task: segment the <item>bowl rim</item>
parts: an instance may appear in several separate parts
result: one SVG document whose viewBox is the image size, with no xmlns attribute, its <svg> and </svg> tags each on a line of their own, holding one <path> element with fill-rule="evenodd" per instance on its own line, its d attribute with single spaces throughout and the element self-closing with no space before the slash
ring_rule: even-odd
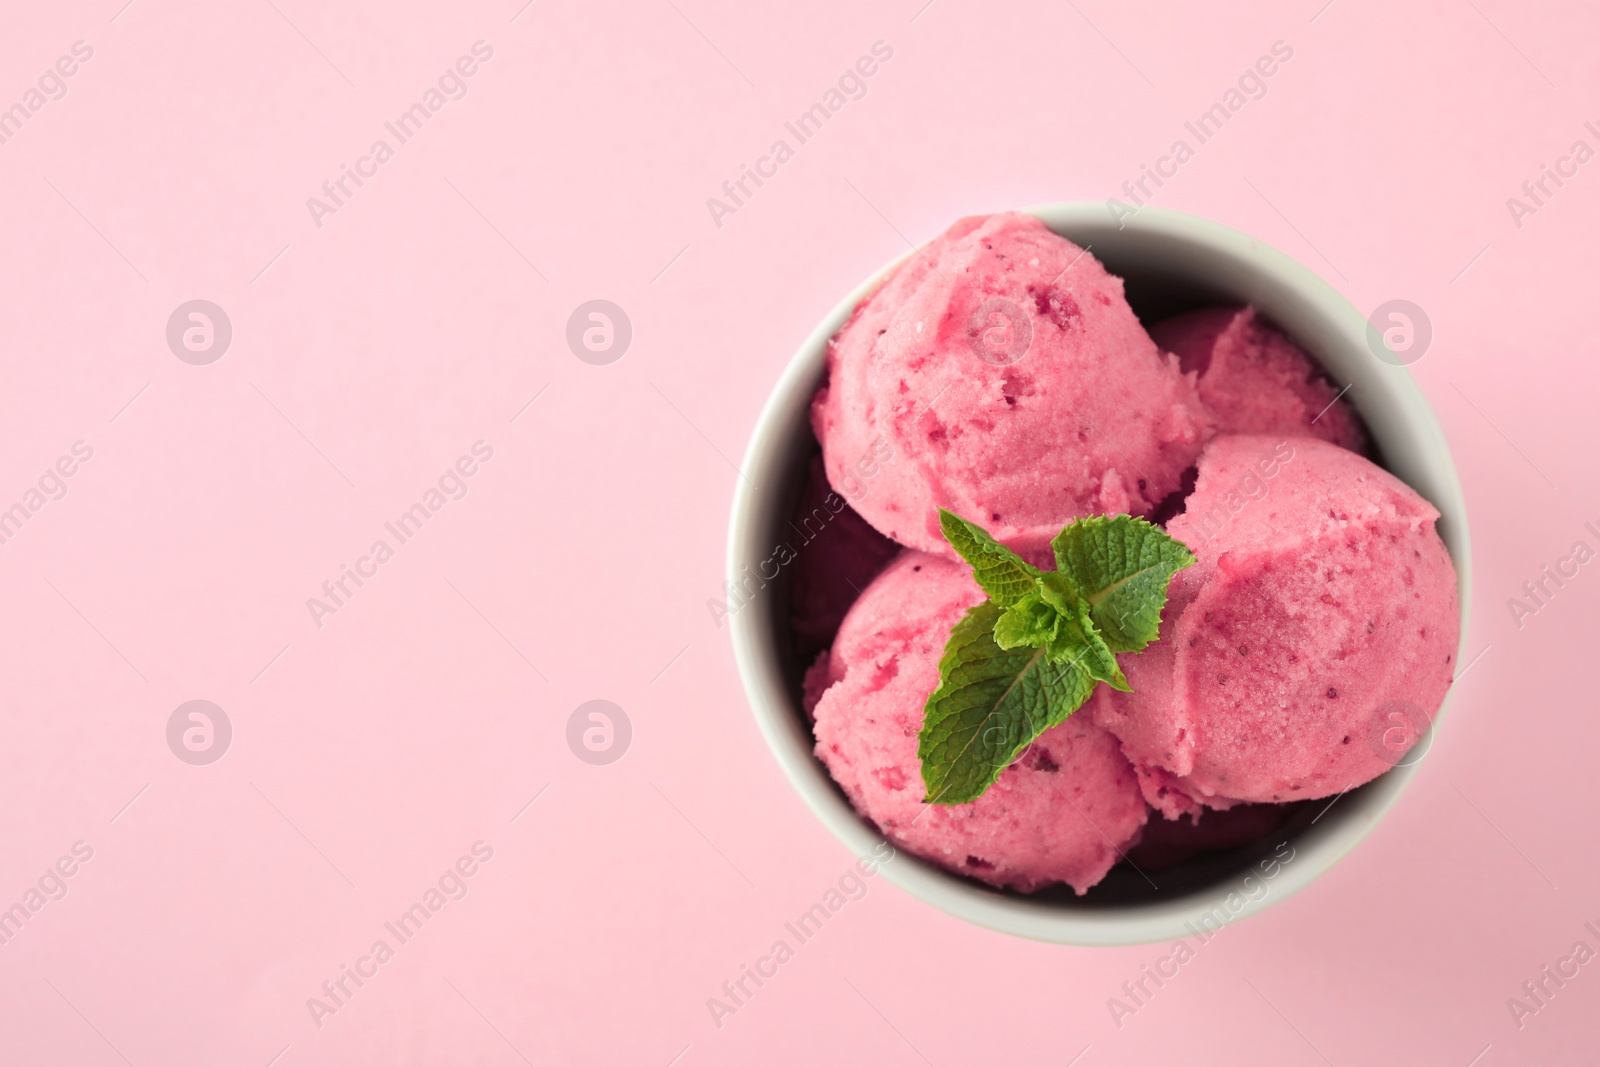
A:
<svg viewBox="0 0 1600 1067">
<path fill-rule="evenodd" d="M 1163 247 L 1162 264 L 1220 259 L 1233 269 L 1238 302 L 1252 302 L 1313 354 L 1326 370 L 1351 379 L 1351 401 L 1364 416 L 1392 471 L 1440 511 L 1439 531 L 1456 568 L 1461 626 L 1455 661 L 1459 668 L 1468 632 L 1471 581 L 1470 542 L 1464 498 L 1448 442 L 1409 369 L 1379 360 L 1368 349 L 1368 320 L 1326 280 L 1278 249 L 1222 224 L 1195 215 L 1148 206 L 1114 214 L 1105 201 L 1043 204 L 1021 209 L 1081 246 L 1130 240 Z M 1340 814 L 1293 837 L 1292 851 L 1262 895 L 1239 896 L 1239 882 L 1251 872 L 1169 899 L 1082 910 L 995 890 L 911 856 L 880 868 L 892 884 L 956 917 L 1015 936 L 1068 945 L 1126 945 L 1175 940 L 1255 914 L 1310 885 L 1366 837 L 1406 790 L 1425 758 L 1392 769 L 1347 796 Z M 913 252 L 907 252 L 871 275 L 833 307 L 790 358 L 754 424 L 732 500 L 726 578 L 735 585 L 765 558 L 771 513 L 785 505 L 783 489 L 793 465 L 796 421 L 809 433 L 809 405 L 824 366 L 827 345 L 857 305 Z M 732 643 L 743 686 L 763 735 L 791 784 L 821 822 L 857 856 L 866 856 L 886 838 L 851 807 L 814 753 L 814 739 L 803 712 L 791 697 L 774 641 L 778 636 L 770 611 L 757 608 L 729 615 Z M 1432 722 L 1436 730 L 1454 692 L 1453 682 Z"/>
</svg>

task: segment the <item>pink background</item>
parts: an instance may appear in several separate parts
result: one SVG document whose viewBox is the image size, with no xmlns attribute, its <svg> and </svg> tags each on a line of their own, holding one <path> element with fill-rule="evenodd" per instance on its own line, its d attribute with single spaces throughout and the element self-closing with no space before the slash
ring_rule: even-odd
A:
<svg viewBox="0 0 1600 1067">
<path fill-rule="evenodd" d="M 0 907 L 16 902 L 79 839 L 94 855 L 0 952 L 0 1061 L 8 1064 L 681 1063 L 1268 1063 L 1543 1064 L 1593 1062 L 1600 963 L 1591 963 L 1519 1030 L 1505 1002 L 1600 923 L 1600 858 L 1593 829 L 1594 647 L 1600 628 L 1600 564 L 1591 564 L 1519 630 L 1505 602 L 1596 522 L 1593 317 L 1600 163 L 1590 163 L 1519 229 L 1505 202 L 1600 120 L 1595 11 L 1576 2 L 1248 3 L 1208 12 L 1143 2 L 755 5 L 724 0 L 423 4 L 76 0 L 12 6 L 0 42 L 0 105 L 10 105 L 80 39 L 94 55 L 0 150 L 1 508 L 81 439 L 95 454 L 0 552 L 5 732 L 0 798 Z M 1476 584 L 1469 654 L 1446 727 L 1403 803 L 1355 853 L 1305 893 L 1223 932 L 1119 1030 L 1105 1002 L 1165 948 L 1094 950 L 1023 942 L 960 923 L 876 879 L 720 1030 L 705 1005 L 853 862 L 788 788 L 758 733 L 707 600 L 719 591 L 735 463 L 778 372 L 814 323 L 859 279 L 962 214 L 1115 194 L 1280 39 L 1294 56 L 1154 200 L 1257 234 L 1322 273 L 1364 310 L 1398 297 L 1425 307 L 1437 336 L 1414 370 L 1450 437 L 1472 510 Z M 495 457 L 320 630 L 304 604 L 479 439 Z M 305 1002 L 479 839 L 495 856 L 320 1029 Z M 716 227 L 704 203 L 881 39 L 894 58 L 740 210 Z M 466 87 L 319 229 L 305 205 L 479 39 L 494 50 Z M 631 349 L 609 367 L 580 363 L 563 340 L 572 309 L 595 297 L 622 305 L 635 327 Z M 209 367 L 180 362 L 163 337 L 172 309 L 196 297 L 220 303 L 234 324 L 232 347 Z M 597 697 L 625 708 L 635 735 L 620 763 L 587 766 L 564 741 L 572 709 Z M 191 698 L 223 706 L 235 733 L 220 762 L 191 767 L 166 747 L 167 717 Z"/>
</svg>

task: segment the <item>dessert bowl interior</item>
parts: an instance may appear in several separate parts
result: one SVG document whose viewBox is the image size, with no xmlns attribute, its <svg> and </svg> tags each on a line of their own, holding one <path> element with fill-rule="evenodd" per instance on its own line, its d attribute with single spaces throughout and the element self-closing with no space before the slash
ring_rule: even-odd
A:
<svg viewBox="0 0 1600 1067">
<path fill-rule="evenodd" d="M 1455 564 L 1465 640 L 1470 568 L 1465 508 L 1448 444 L 1407 368 L 1376 357 L 1368 345 L 1367 319 L 1331 286 L 1290 257 L 1239 232 L 1194 216 L 1148 207 L 1116 221 L 1102 202 L 1051 205 L 1028 209 L 1055 232 L 1092 252 L 1110 272 L 1124 278 L 1129 303 L 1144 323 L 1207 304 L 1252 304 L 1313 356 L 1361 415 L 1374 442 L 1374 459 L 1439 508 L 1438 530 Z M 1425 736 L 1402 765 L 1336 799 L 1283 805 L 1284 822 L 1258 841 L 1147 872 L 1123 861 L 1082 898 L 1064 887 L 1026 895 L 992 888 L 904 853 L 881 868 L 886 877 L 910 893 L 958 917 L 1008 933 L 1048 941 L 1088 945 L 1154 942 L 1183 937 L 1254 913 L 1304 887 L 1333 865 L 1375 826 L 1415 774 L 1432 736 Z M 808 423 L 811 397 L 823 379 L 827 344 L 855 307 L 898 264 L 890 264 L 838 304 L 797 351 L 774 390 L 754 429 L 734 499 L 728 561 L 729 581 L 756 590 L 728 619 L 743 682 L 762 731 L 788 778 L 819 818 L 857 855 L 866 855 L 883 837 L 855 811 L 813 752 L 814 738 L 799 695 L 802 671 L 788 631 L 791 567 L 760 584 L 751 581 L 788 533 L 809 461 L 819 448 Z"/>
</svg>

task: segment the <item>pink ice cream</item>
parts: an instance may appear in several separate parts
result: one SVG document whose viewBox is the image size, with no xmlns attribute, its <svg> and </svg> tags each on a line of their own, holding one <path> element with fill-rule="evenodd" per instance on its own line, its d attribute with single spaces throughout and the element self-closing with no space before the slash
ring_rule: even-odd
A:
<svg viewBox="0 0 1600 1067">
<path fill-rule="evenodd" d="M 1133 693 L 1100 687 L 1091 701 L 1096 721 L 1120 737 L 1149 801 L 1171 819 L 1204 806 L 1224 809 L 1239 801 L 1287 801 L 1329 796 L 1369 781 L 1395 764 L 1431 720 L 1451 683 L 1459 628 L 1454 567 L 1434 527 L 1439 512 L 1402 482 L 1355 453 L 1310 437 L 1222 436 L 1201 454 L 1196 490 L 1166 529 L 1195 553 L 1199 562 L 1173 579 L 1159 641 L 1140 654 L 1119 657 Z"/>
<path fill-rule="evenodd" d="M 1164 320 L 1149 329 L 1151 337 L 1164 350 L 1178 355 L 1184 371 L 1198 373 L 1198 394 L 1215 419 L 1219 433 L 1317 437 L 1359 453 L 1365 446 L 1365 434 L 1358 417 L 1303 349 L 1258 317 L 1253 308 L 1217 307 L 1190 312 Z"/>
<path fill-rule="evenodd" d="M 827 382 L 814 399 L 811 422 L 822 445 L 829 480 L 875 528 L 903 545 L 954 558 L 938 529 L 937 507 L 944 506 L 980 524 L 1023 555 L 1041 562 L 1048 559 L 1047 543 L 1071 518 L 1096 513 L 1147 514 L 1174 489 L 1214 429 L 1190 376 L 1151 340 L 1124 299 L 1122 282 L 1084 250 L 1051 232 L 1033 216 L 1013 213 L 964 219 L 908 260 L 859 308 L 829 346 Z"/>
<path fill-rule="evenodd" d="M 1137 781 L 1115 738 L 1094 723 L 1087 707 L 1044 733 L 976 802 L 952 806 L 926 805 L 916 745 L 926 700 L 938 684 L 938 662 L 952 628 L 967 609 L 985 600 L 965 564 L 907 550 L 868 587 L 846 617 L 832 649 L 808 674 L 807 691 L 821 696 L 814 708 L 816 752 L 858 811 L 900 847 L 959 873 L 1026 893 L 1063 880 L 1081 894 L 1100 880 L 1137 838 L 1148 814 Z"/>
</svg>

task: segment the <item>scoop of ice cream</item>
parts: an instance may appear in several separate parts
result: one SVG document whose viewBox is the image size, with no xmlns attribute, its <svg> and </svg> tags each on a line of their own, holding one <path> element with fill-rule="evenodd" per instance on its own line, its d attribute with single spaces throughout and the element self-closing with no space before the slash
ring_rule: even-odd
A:
<svg viewBox="0 0 1600 1067">
<path fill-rule="evenodd" d="M 954 558 L 939 531 L 937 508 L 943 506 L 985 526 L 995 537 L 1031 559 L 1048 560 L 1047 542 L 1072 518 L 1093 513 L 1147 513 L 1174 489 L 1212 432 L 1211 420 L 1175 357 L 1160 353 L 1124 299 L 1122 282 L 1083 249 L 1056 235 L 1031 216 L 1013 213 L 964 219 L 904 263 L 854 314 L 828 347 L 828 379 L 813 401 L 812 424 L 822 445 L 829 480 L 875 528 L 903 545 Z"/>
<path fill-rule="evenodd" d="M 1148 815 L 1138 784 L 1115 739 L 1095 724 L 1085 709 L 1044 733 L 976 802 L 954 806 L 926 805 L 917 747 L 926 701 L 939 682 L 938 662 L 953 625 L 984 598 L 965 565 L 920 552 L 906 551 L 869 586 L 845 618 L 830 655 L 811 669 L 807 688 L 827 687 L 814 707 L 816 752 L 857 809 L 899 847 L 960 873 L 1027 892 L 1064 880 L 1081 894 L 1101 879 L 1137 837 Z"/>
<path fill-rule="evenodd" d="M 1142 653 L 1119 657 L 1133 693 L 1100 688 L 1092 699 L 1096 721 L 1117 735 L 1139 774 L 1147 799 L 1169 817 L 1242 801 L 1291 801 L 1332 795 L 1366 782 L 1396 764 L 1430 722 L 1451 683 L 1459 626 L 1454 567 L 1434 527 L 1439 512 L 1402 482 L 1353 452 L 1310 438 L 1223 435 L 1212 442 L 1199 459 L 1197 484 L 1184 512 L 1168 522 L 1168 533 L 1187 544 L 1199 561 L 1173 580 L 1158 642 Z"/>
<path fill-rule="evenodd" d="M 1251 307 L 1217 307 L 1198 310 L 1163 320 L 1150 328 L 1150 335 L 1161 348 L 1178 356 L 1184 371 L 1198 373 L 1198 395 L 1215 418 L 1219 433 L 1317 437 L 1356 452 L 1365 448 L 1365 435 L 1358 416 L 1338 395 L 1338 388 L 1325 378 L 1309 355 L 1275 328 L 1263 321 Z"/>
</svg>

